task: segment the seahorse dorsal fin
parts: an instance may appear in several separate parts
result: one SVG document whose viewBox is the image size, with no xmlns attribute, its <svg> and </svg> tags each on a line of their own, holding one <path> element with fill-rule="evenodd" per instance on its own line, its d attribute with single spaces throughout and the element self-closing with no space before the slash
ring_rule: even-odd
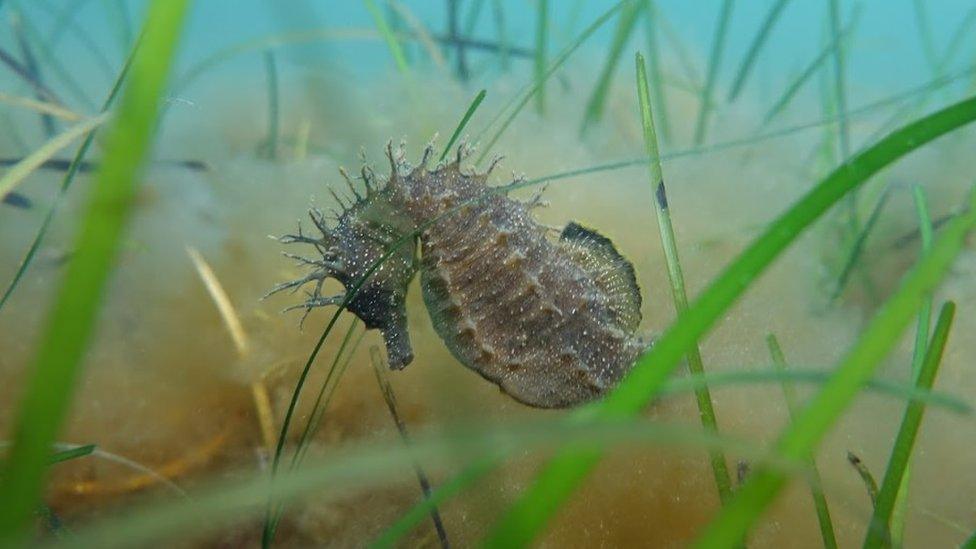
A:
<svg viewBox="0 0 976 549">
<path fill-rule="evenodd" d="M 595 231 L 574 222 L 569 222 L 560 234 L 560 241 L 571 250 L 573 256 L 584 269 L 592 274 L 597 284 L 607 295 L 611 308 L 616 316 L 621 328 L 631 332 L 636 330 L 641 320 L 641 306 L 642 300 L 633 265 L 618 252 L 612 241 Z"/>
</svg>

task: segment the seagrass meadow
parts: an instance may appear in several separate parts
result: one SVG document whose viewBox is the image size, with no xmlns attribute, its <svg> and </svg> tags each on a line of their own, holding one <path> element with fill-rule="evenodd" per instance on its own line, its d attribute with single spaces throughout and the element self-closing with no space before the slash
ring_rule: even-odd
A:
<svg viewBox="0 0 976 549">
<path fill-rule="evenodd" d="M 910 0 L 352 0 L 0 0 L 0 547 L 976 547 L 976 156 L 976 2 Z"/>
</svg>

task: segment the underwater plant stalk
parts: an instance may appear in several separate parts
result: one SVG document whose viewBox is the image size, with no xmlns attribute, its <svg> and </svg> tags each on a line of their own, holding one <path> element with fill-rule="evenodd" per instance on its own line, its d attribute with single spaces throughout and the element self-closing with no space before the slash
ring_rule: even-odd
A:
<svg viewBox="0 0 976 549">
<path fill-rule="evenodd" d="M 706 333 L 767 267 L 807 228 L 847 194 L 886 166 L 935 139 L 976 120 L 976 97 L 971 97 L 906 125 L 855 156 L 844 166 L 837 168 L 767 227 L 693 302 L 686 313 L 678 317 L 607 398 L 591 409 L 597 418 L 632 417 L 656 396 L 691 345 Z M 535 482 L 507 512 L 489 535 L 489 545 L 526 544 L 537 536 L 551 517 L 599 462 L 602 452 L 596 449 L 567 448 L 557 454 L 542 470 Z M 783 478 L 764 471 L 745 485 L 722 512 L 721 521 L 713 524 L 707 535 L 719 546 L 730 546 L 739 542 L 751 523 L 783 485 Z M 813 444 L 847 404 L 849 391 L 856 391 L 863 378 L 848 379 L 846 375 L 831 381 L 826 402 L 814 409 L 807 408 L 798 419 L 803 421 L 801 430 L 792 429 L 788 441 L 799 438 L 799 457 L 808 454 Z M 952 255 L 976 214 L 975 208 L 965 218 L 957 217 L 947 225 L 939 244 L 933 248 L 933 258 L 924 262 L 924 273 L 912 279 L 913 285 L 926 286 L 946 269 L 946 255 Z M 843 391 L 844 399 L 832 398 L 837 391 Z M 916 294 L 912 293 L 901 298 L 909 301 Z"/>
<path fill-rule="evenodd" d="M 249 353 L 250 345 L 239 316 L 231 301 L 229 296 L 217 277 L 213 269 L 197 249 L 191 246 L 186 246 L 186 251 L 192 262 L 208 293 L 215 305 L 234 344 L 235 349 L 240 359 L 245 359 Z M 265 450 L 269 455 L 274 446 L 274 422 L 273 413 L 267 389 L 261 379 L 252 380 L 250 384 L 252 396 Z"/>
<path fill-rule="evenodd" d="M 850 136 L 847 112 L 846 79 L 843 44 L 839 38 L 841 29 L 838 0 L 829 0 L 829 24 L 831 39 L 836 45 L 833 50 L 833 70 L 834 98 L 838 115 L 838 124 L 837 129 L 841 164 L 846 163 L 850 155 Z M 848 229 L 851 235 L 857 234 L 859 225 L 857 212 L 858 200 L 858 191 L 856 190 L 848 196 L 847 203 Z"/>
<path fill-rule="evenodd" d="M 289 468 L 293 471 L 298 468 L 303 461 L 310 446 L 312 435 L 317 432 L 336 387 L 352 358 L 365 333 L 361 331 L 348 353 L 344 353 L 358 325 L 358 320 L 354 317 L 342 339 L 314 402 L 291 459 Z M 284 504 L 276 502 L 269 496 L 266 507 L 262 537 L 262 546 L 269 546 L 273 540 L 278 524 L 283 516 Z M 279 435 L 275 449 L 275 460 L 280 459 L 281 440 L 283 435 Z M 272 481 L 274 481 L 278 462 L 272 461 Z M 328 329 L 326 335 L 332 332 Z M 292 398 L 297 398 L 295 393 Z"/>
<path fill-rule="evenodd" d="M 96 106 L 79 82 L 67 69 L 59 56 L 55 55 L 50 46 L 46 44 L 38 31 L 22 10 L 18 10 L 20 21 L 27 36 L 36 47 L 40 57 L 68 92 L 87 108 L 94 110 Z"/>
<path fill-rule="evenodd" d="M 36 4 L 48 12 L 54 22 L 50 25 L 50 29 L 41 40 L 53 50 L 57 51 L 57 46 L 67 31 L 71 32 L 78 42 L 86 48 L 108 78 L 114 78 L 115 72 L 114 66 L 109 60 L 96 42 L 74 19 L 85 2 L 64 3 L 63 7 L 56 11 L 48 0 L 34 0 L 31 4 Z"/>
<path fill-rule="evenodd" d="M 370 356 L 377 382 L 385 402 L 404 445 L 409 446 L 411 442 L 406 426 L 399 413 L 393 388 L 386 374 L 387 367 L 379 353 L 379 349 L 375 346 L 370 348 Z M 444 549 L 451 547 L 437 506 L 433 504 L 429 511 L 430 517 L 434 525 L 440 545 Z M 430 501 L 431 497 L 431 483 L 426 473 L 418 462 L 414 460 L 413 467 L 421 489 L 424 500 Z"/>
<path fill-rule="evenodd" d="M 531 85 L 517 93 L 506 103 L 477 135 L 473 141 L 479 142 L 489 129 L 508 112 L 501 125 L 482 148 L 482 152 L 475 161 L 476 165 L 481 163 L 490 152 L 494 145 L 529 101 L 559 67 L 563 65 L 582 43 L 586 41 L 592 34 L 611 18 L 613 14 L 631 0 L 620 0 L 605 12 L 589 26 L 572 42 L 563 49 L 545 69 L 541 81 L 537 77 Z"/>
<path fill-rule="evenodd" d="M 920 41 L 922 45 L 925 58 L 933 72 L 937 74 L 939 69 L 938 56 L 936 53 L 932 32 L 927 11 L 923 0 L 913 0 L 913 6 L 915 14 L 915 21 Z"/>
<path fill-rule="evenodd" d="M 708 119 L 711 112 L 713 93 L 725 46 L 725 39 L 733 5 L 733 0 L 723 0 L 722 6 L 713 41 L 705 83 L 701 91 L 700 100 L 700 106 L 694 132 L 693 143 L 697 146 L 702 144 L 706 136 Z"/>
<path fill-rule="evenodd" d="M 462 82 L 466 82 L 470 76 L 467 64 L 465 45 L 459 40 L 460 36 L 459 21 L 460 13 L 460 4 L 459 0 L 446 0 L 448 12 L 448 37 L 455 45 L 455 51 L 458 77 Z"/>
<path fill-rule="evenodd" d="M 84 166 L 84 158 L 94 140 L 95 129 L 88 133 L 68 166 L 57 193 L 48 209 L 44 219 L 25 255 L 21 261 L 13 278 L 0 298 L 0 310 L 5 305 L 24 276 L 49 229 L 60 202 L 66 194 L 75 177 Z M 128 74 L 143 37 L 140 36 L 119 72 L 113 85 L 102 105 L 100 113 L 105 114 L 114 103 Z"/>
<path fill-rule="evenodd" d="M 658 13 L 657 8 L 653 0 L 644 0 L 645 30 L 647 43 L 649 66 L 651 78 L 650 83 L 653 104 L 657 113 L 657 125 L 661 139 L 665 142 L 669 142 L 671 138 L 671 131 L 668 112 L 668 103 L 663 82 L 661 57 L 659 51 Z"/>
<path fill-rule="evenodd" d="M 860 457 L 849 450 L 847 456 L 847 460 L 857 473 L 860 478 L 871 503 L 872 509 L 876 504 L 878 493 L 878 486 L 874 476 L 870 470 Z"/>
<path fill-rule="evenodd" d="M 636 52 L 636 68 L 637 90 L 646 152 L 648 160 L 649 181 L 653 190 L 656 216 L 665 257 L 676 315 L 682 315 L 688 308 L 688 300 L 668 203 L 650 98 L 644 59 L 640 52 Z M 723 504 L 731 498 L 731 480 L 724 454 L 717 450 L 710 453 L 710 461 L 720 500 Z M 701 423 L 706 430 L 718 433 L 718 428 L 711 395 L 706 384 L 694 389 Z M 698 342 L 689 346 L 687 355 L 689 372 L 700 376 L 705 372 Z"/>
<path fill-rule="evenodd" d="M 279 120 L 280 116 L 279 85 L 279 80 L 277 66 L 273 51 L 269 49 L 264 52 L 264 61 L 267 79 L 268 111 L 268 133 L 265 144 L 266 149 L 266 153 L 271 160 L 277 159 L 280 128 Z"/>
<path fill-rule="evenodd" d="M 700 386 L 706 385 L 712 388 L 742 384 L 754 386 L 758 383 L 776 383 L 780 385 L 799 383 L 812 383 L 823 385 L 829 381 L 832 371 L 792 370 L 767 369 L 763 371 L 757 370 L 739 370 L 708 373 L 701 375 L 691 375 L 670 380 L 661 389 L 658 396 L 663 396 L 689 392 Z M 897 398 L 921 401 L 930 406 L 938 406 L 954 413 L 969 415 L 973 413 L 972 407 L 963 400 L 948 394 L 920 390 L 913 386 L 893 383 L 884 379 L 874 378 L 866 383 L 864 389 Z M 470 466 L 461 473 L 432 491 L 432 500 L 439 503 L 447 500 L 482 478 L 497 464 L 491 460 L 484 459 L 475 465 Z M 427 516 L 430 506 L 426 501 L 421 501 L 404 514 L 375 541 L 370 546 L 374 548 L 394 547 L 397 541 L 412 530 Z"/>
<path fill-rule="evenodd" d="M 771 6 L 760 27 L 759 31 L 751 43 L 749 48 L 742 62 L 729 92 L 727 99 L 730 102 L 735 101 L 743 88 L 746 80 L 755 64 L 759 53 L 764 45 L 771 31 L 786 5 L 791 0 L 776 0 L 775 4 Z"/>
<path fill-rule="evenodd" d="M 29 69 L 18 61 L 14 56 L 2 48 L 0 48 L 0 63 L 3 63 L 8 69 L 26 82 L 34 91 L 37 97 L 51 103 L 62 104 L 57 95 L 42 83 L 38 82 L 32 75 Z"/>
<path fill-rule="evenodd" d="M 915 342 L 911 367 L 911 381 L 917 385 L 927 352 L 933 299 L 930 294 L 923 302 L 920 308 L 917 322 Z M 905 468 L 892 511 L 890 533 L 891 541 L 894 546 L 901 546 L 904 535 L 905 521 L 907 513 L 911 474 L 911 456 L 909 456 Z M 926 254 L 931 250 L 933 235 L 933 224 L 928 210 L 926 196 L 923 188 L 916 184 L 912 189 L 916 212 L 919 222 L 919 231 L 921 242 L 921 253 Z"/>
<path fill-rule="evenodd" d="M 133 64 L 133 82 L 127 90 L 117 118 L 106 140 L 106 158 L 98 178 L 93 187 L 89 205 L 78 235 L 76 249 L 56 297 L 30 373 L 14 430 L 14 446 L 5 464 L 0 485 L 0 539 L 9 543 L 19 543 L 26 532 L 26 524 L 38 501 L 44 482 L 46 467 L 44 460 L 67 413 L 82 359 L 95 327 L 98 309 L 119 248 L 143 163 L 148 155 L 159 112 L 159 105 L 189 0 L 155 0 L 149 7 L 145 25 L 146 36 Z"/>
<path fill-rule="evenodd" d="M 910 402 L 907 407 L 893 448 L 877 500 L 864 544 L 865 549 L 875 549 L 887 543 L 888 526 L 896 500 L 904 479 L 903 475 L 906 471 L 917 434 L 924 415 L 925 407 L 924 403 Z M 930 389 L 936 377 L 955 312 L 955 303 L 949 300 L 942 307 L 916 383 L 918 388 Z"/>
<path fill-rule="evenodd" d="M 397 68 L 400 73 L 404 75 L 409 74 L 409 65 L 401 45 L 396 36 L 391 30 L 383 14 L 376 5 L 373 0 L 362 0 L 373 19 L 378 31 L 384 39 Z"/>
<path fill-rule="evenodd" d="M 785 89 L 778 100 L 774 102 L 763 118 L 760 128 L 767 125 L 787 107 L 794 97 L 804 85 L 820 68 L 825 61 L 832 56 L 837 49 L 843 47 L 843 42 L 856 26 L 860 13 L 860 9 L 855 9 L 852 19 L 840 32 L 837 37 L 831 39 L 816 56 Z"/>
<path fill-rule="evenodd" d="M 976 191 L 970 195 L 968 211 L 948 224 L 928 254 L 920 260 L 895 293 L 883 306 L 863 332 L 854 346 L 840 362 L 832 379 L 809 403 L 780 437 L 775 447 L 779 457 L 787 459 L 801 458 L 812 451 L 850 403 L 884 357 L 888 355 L 924 298 L 940 281 L 949 270 L 976 222 Z M 728 546 L 742 540 L 751 525 L 786 484 L 787 477 L 780 472 L 764 469 L 756 472 L 708 527 L 697 542 L 699 547 Z M 876 516 L 887 519 L 889 515 L 876 511 Z M 942 353 L 932 359 L 937 363 Z M 924 408 L 909 406 L 919 412 Z"/>
<path fill-rule="evenodd" d="M 645 2 L 632 1 L 621 11 L 608 53 L 595 87 L 586 105 L 579 133 L 582 137 L 590 125 L 601 119 L 612 80 L 623 50 L 629 40 L 637 21 L 638 16 L 645 6 Z"/>
<path fill-rule="evenodd" d="M 49 460 L 50 465 L 90 455 L 96 450 L 96 444 L 86 444 L 58 451 L 53 454 Z"/>
<path fill-rule="evenodd" d="M 486 96 L 486 89 L 481 89 L 472 101 L 452 134 L 438 160 L 439 162 L 443 162 L 449 152 L 457 141 L 460 135 Z"/>
<path fill-rule="evenodd" d="M 122 51 L 128 51 L 132 40 L 132 28 L 129 15 L 129 11 L 125 0 L 102 0 L 105 11 L 110 27 L 116 29 L 117 35 Z"/>
<path fill-rule="evenodd" d="M 545 82 L 548 76 L 546 73 L 547 55 L 548 31 L 548 0 L 536 0 L 538 8 L 536 31 L 536 43 L 534 69 L 536 87 L 535 91 L 536 109 L 539 114 L 543 114 L 545 110 Z"/>
<path fill-rule="evenodd" d="M 5 196 L 12 191 L 31 174 L 34 172 L 59 151 L 83 135 L 94 130 L 106 122 L 109 118 L 107 112 L 98 116 L 87 119 L 69 128 L 62 133 L 53 137 L 47 142 L 11 167 L 0 179 L 0 197 Z"/>
<path fill-rule="evenodd" d="M 888 183 L 872 210 L 865 224 L 860 229 L 851 245 L 844 264 L 833 291 L 827 300 L 832 303 L 842 294 L 861 256 L 868 238 L 876 225 L 891 195 L 892 185 Z"/>
<path fill-rule="evenodd" d="M 492 0 L 492 4 L 493 18 L 497 35 L 498 47 L 497 52 L 501 69 L 506 72 L 509 68 L 510 62 L 511 46 L 509 42 L 507 28 L 504 11 L 501 0 Z"/>
<path fill-rule="evenodd" d="M 838 545 L 829 509 L 823 489 L 822 479 L 814 456 L 812 452 L 808 457 L 811 478 L 810 489 L 817 517 L 821 535 L 825 549 L 836 549 Z M 766 338 L 768 348 L 774 365 L 779 371 L 786 372 L 788 367 L 783 351 L 775 335 L 770 332 Z M 791 423 L 797 414 L 798 406 L 795 388 L 792 382 L 784 380 L 781 386 Z"/>
<path fill-rule="evenodd" d="M 0 92 L 0 103 L 4 103 L 16 107 L 32 110 L 38 113 L 53 116 L 65 121 L 76 122 L 83 119 L 83 116 L 60 105 L 39 99 L 31 99 L 27 97 L 13 95 Z"/>
<path fill-rule="evenodd" d="M 15 10 L 11 15 L 10 20 L 10 25 L 13 30 L 24 61 L 25 68 L 29 71 L 33 80 L 43 84 L 43 79 L 29 41 L 25 35 L 24 30 L 20 22 L 20 14 Z M 45 113 L 40 115 L 41 124 L 45 134 L 48 138 L 53 137 L 57 130 L 54 120 L 50 114 Z M 39 100 L 43 99 L 40 95 L 35 93 L 35 95 Z"/>
</svg>

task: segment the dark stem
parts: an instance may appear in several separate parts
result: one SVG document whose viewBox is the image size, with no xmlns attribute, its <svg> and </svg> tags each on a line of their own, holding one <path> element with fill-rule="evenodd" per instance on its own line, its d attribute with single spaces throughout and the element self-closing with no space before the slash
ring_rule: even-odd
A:
<svg viewBox="0 0 976 549">
<path fill-rule="evenodd" d="M 433 35 L 432 38 L 439 43 L 451 45 L 462 45 L 467 48 L 475 49 L 492 52 L 503 52 L 507 55 L 528 58 L 533 58 L 535 54 L 534 50 L 522 47 L 508 45 L 504 45 L 494 42 L 463 37 L 456 37 L 440 35 Z M 415 35 L 407 33 L 411 38 L 415 38 Z"/>
<path fill-rule="evenodd" d="M 24 67 L 33 80 L 42 85 L 43 83 L 37 62 L 29 43 L 17 18 L 12 18 L 11 22 L 24 62 Z M 42 113 L 40 117 L 45 134 L 49 138 L 53 136 L 56 132 L 56 128 L 54 120 L 50 114 Z M 44 99 L 41 93 L 35 90 L 35 96 L 40 100 Z"/>
<path fill-rule="evenodd" d="M 466 82 L 469 77 L 469 73 L 466 60 L 465 43 L 460 39 L 459 32 L 459 8 L 460 4 L 459 0 L 447 0 L 448 14 L 448 38 L 456 47 L 457 71 L 458 75 L 461 80 Z"/>
<path fill-rule="evenodd" d="M 205 161 L 188 159 L 189 160 L 159 160 L 152 163 L 155 165 L 184 168 L 193 171 L 206 171 L 209 169 Z M 58 171 L 66 171 L 71 167 L 72 161 L 64 159 L 49 159 L 40 164 L 37 168 Z M 100 167 L 99 162 L 83 160 L 79 162 L 76 166 L 78 173 L 89 173 L 94 171 Z M 9 167 L 21 162 L 24 158 L 0 158 L 0 167 Z"/>
<path fill-rule="evenodd" d="M 10 53 L 0 47 L 0 62 L 7 66 L 13 72 L 30 85 L 38 96 L 44 100 L 52 103 L 63 104 L 52 91 L 32 77 L 31 71 L 14 58 Z"/>
<path fill-rule="evenodd" d="M 399 433 L 405 445 L 410 446 L 410 438 L 405 423 L 400 416 L 392 386 L 386 376 L 384 364 L 377 348 L 373 346 L 370 350 L 371 359 L 378 384 L 384 400 Z M 450 545 L 445 528 L 437 507 L 433 505 L 430 510 L 431 519 L 435 527 L 441 547 L 447 549 Z M 413 467 L 425 499 L 430 501 L 432 491 L 430 481 L 420 464 L 415 461 Z"/>
</svg>

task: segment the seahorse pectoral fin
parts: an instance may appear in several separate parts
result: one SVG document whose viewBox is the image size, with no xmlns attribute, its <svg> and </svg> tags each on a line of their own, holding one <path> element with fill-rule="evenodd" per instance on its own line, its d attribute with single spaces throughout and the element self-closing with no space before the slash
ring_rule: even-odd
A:
<svg viewBox="0 0 976 549">
<path fill-rule="evenodd" d="M 572 255 L 584 269 L 590 273 L 599 287 L 605 292 L 611 307 L 621 327 L 632 332 L 637 329 L 641 320 L 641 310 L 642 299 L 633 266 L 626 258 L 622 256 L 611 241 L 604 236 L 575 222 L 569 222 L 560 234 L 560 242 L 572 251 Z"/>
</svg>

